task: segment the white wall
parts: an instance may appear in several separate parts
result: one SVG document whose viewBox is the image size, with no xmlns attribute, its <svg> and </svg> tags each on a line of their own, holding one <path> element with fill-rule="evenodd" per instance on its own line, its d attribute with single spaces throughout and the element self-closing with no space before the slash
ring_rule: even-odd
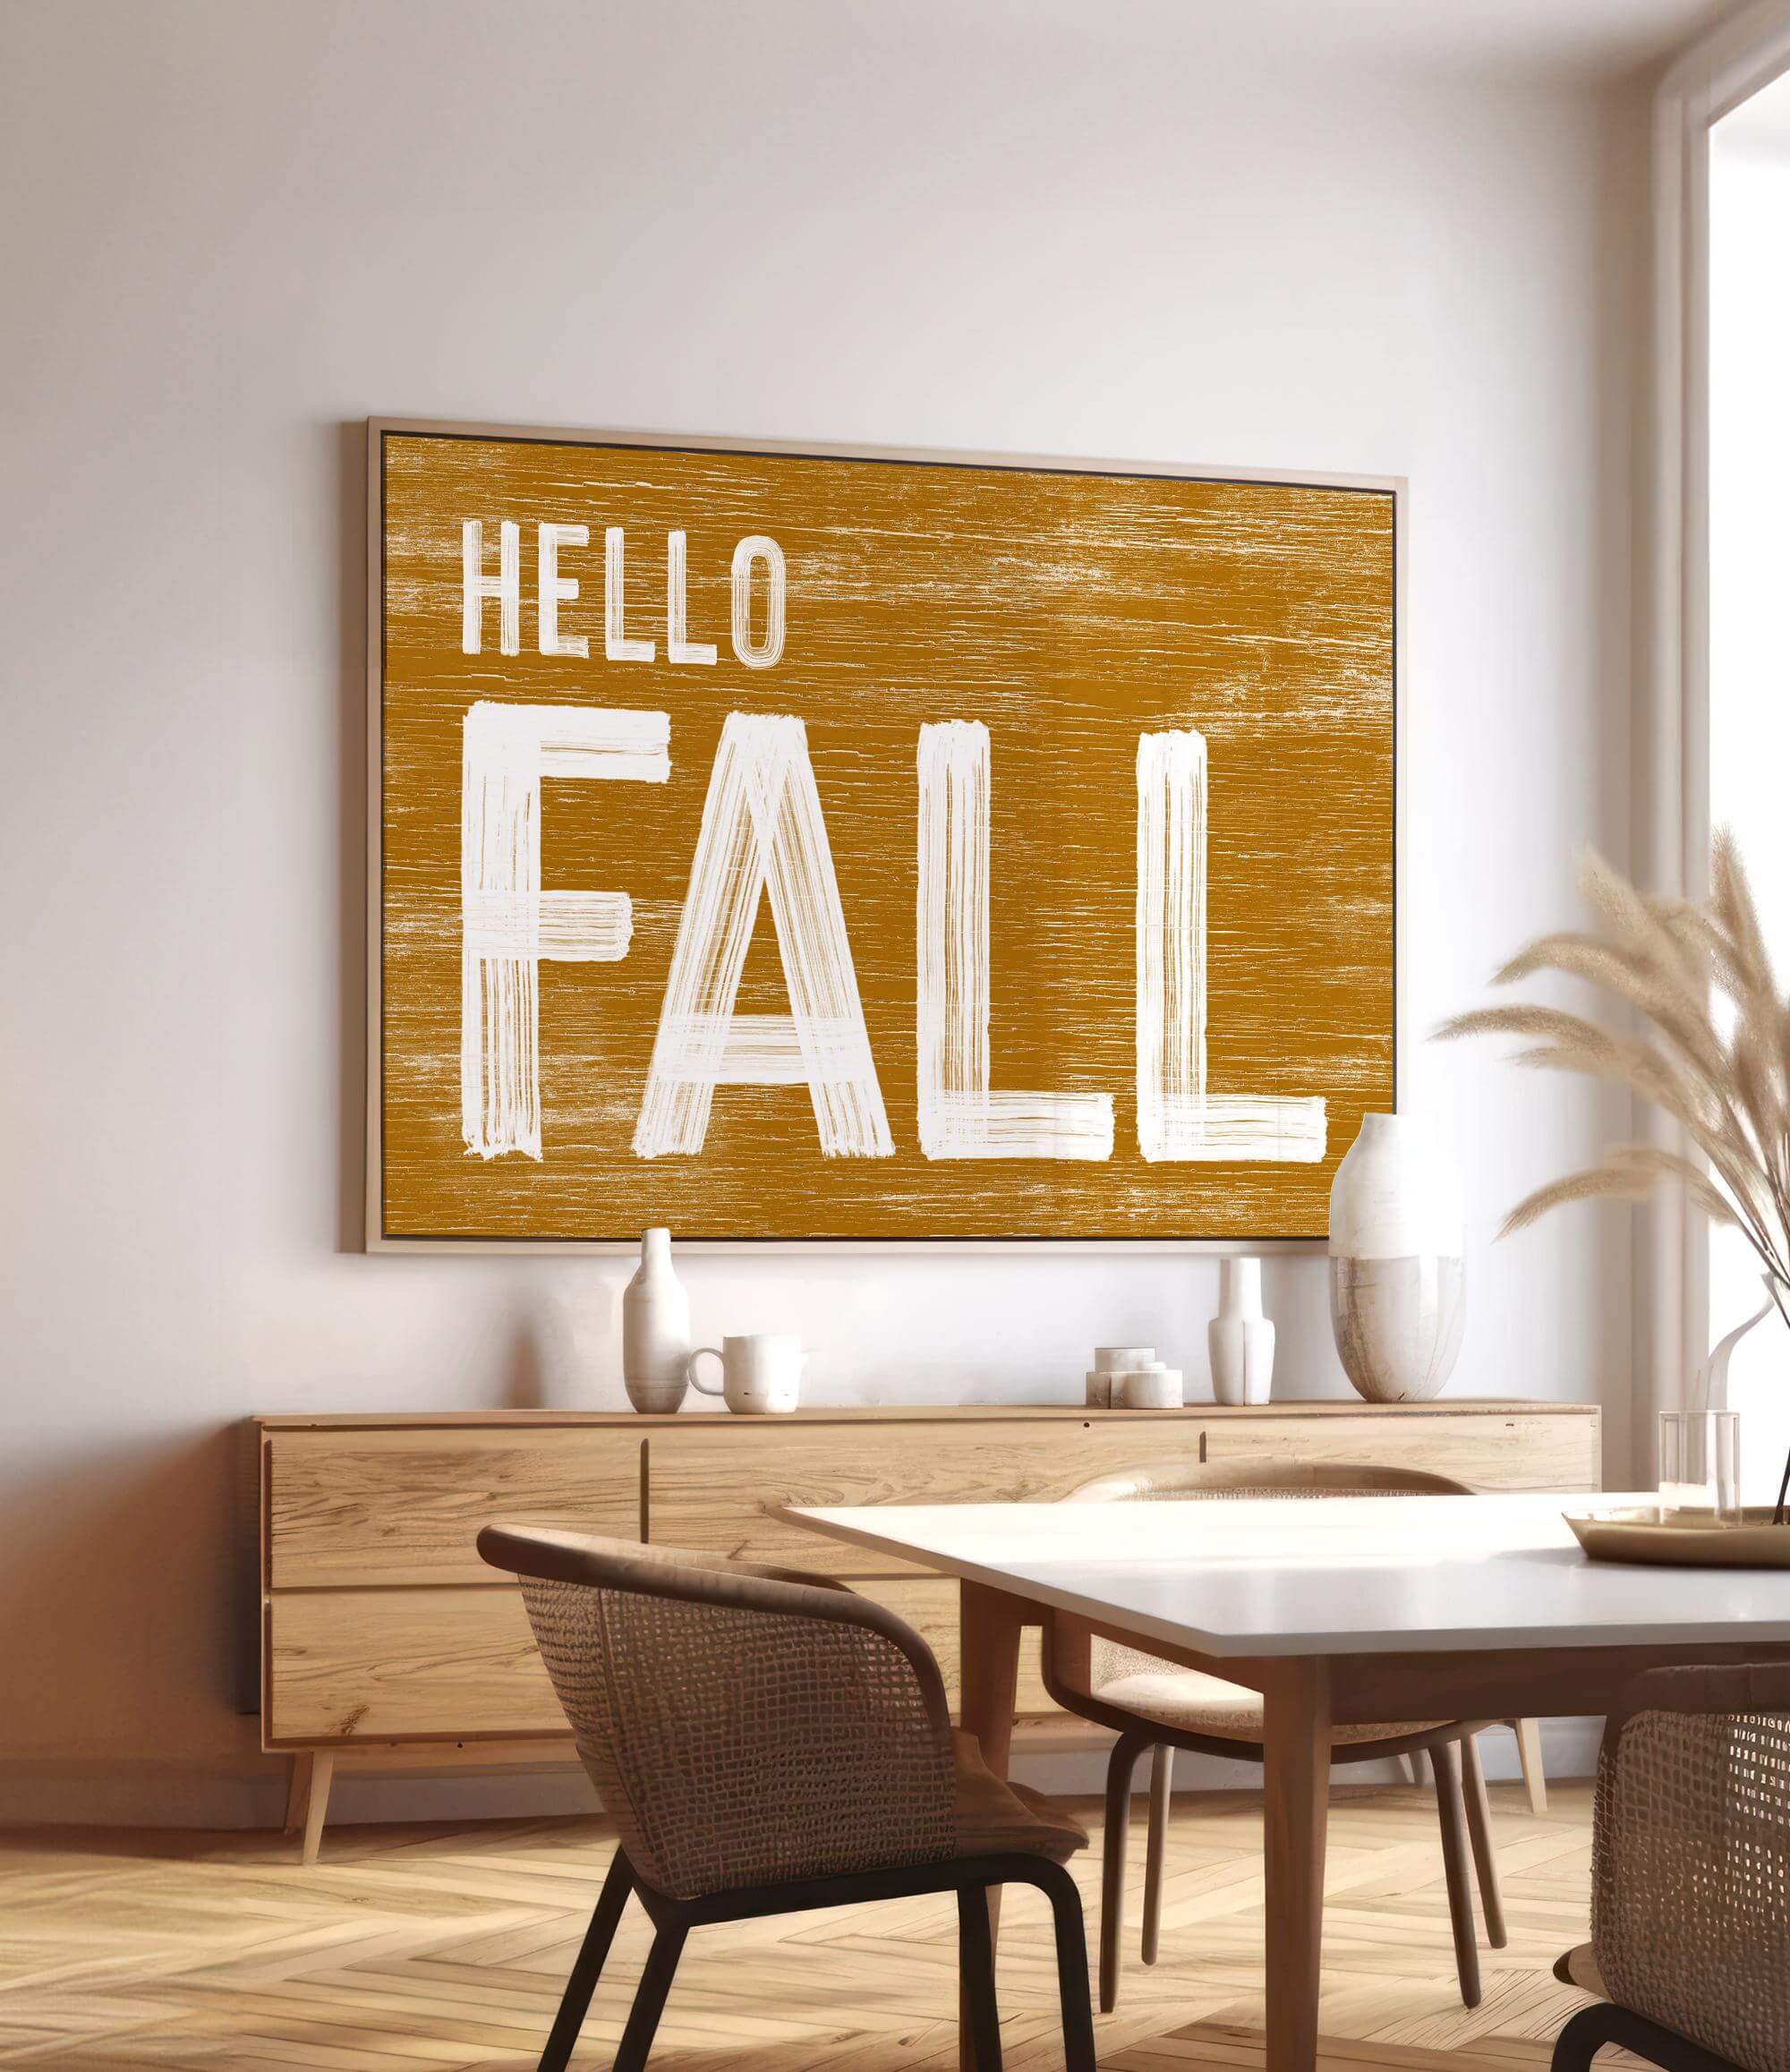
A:
<svg viewBox="0 0 1790 2072">
<path fill-rule="evenodd" d="M 0 1727 L 16 1804 L 120 1814 L 143 1810 L 151 1758 L 164 1803 L 226 1818 L 251 1803 L 192 1794 L 194 1777 L 263 1778 L 251 1722 L 234 1713 L 229 1428 L 246 1412 L 620 1402 L 616 1325 L 621 1265 L 357 1256 L 362 749 L 360 419 L 374 412 L 1402 473 L 1412 481 L 1404 1004 L 1413 1032 L 1468 1002 L 1517 941 L 1572 914 L 1574 845 L 1626 852 L 1629 448 L 1645 183 L 1642 99 L 1532 78 L 1419 75 L 1339 47 L 1253 47 L 1252 10 L 911 0 L 872 9 L 780 0 L 731 10 L 675 0 L 98 4 L 7 6 L 0 97 L 0 397 L 4 397 L 5 985 L 0 988 L 6 1414 L 0 1610 L 13 1681 Z M 1095 1340 L 1151 1338 L 1201 1377 L 1216 1269 L 1188 1258 L 917 1257 L 692 1264 L 698 1326 L 793 1324 L 810 1340 L 816 1395 L 868 1401 L 1069 1396 Z M 1623 1461 L 1628 1262 L 1620 1212 L 1581 1211 L 1490 1250 L 1502 1208 L 1605 1134 L 1586 1091 L 1513 1074 L 1483 1051 L 1414 1049 L 1406 1084 L 1468 1170 L 1475 1289 L 1458 1393 L 1606 1399 Z M 1339 1394 L 1319 1259 L 1269 1265 L 1285 1394 Z"/>
</svg>

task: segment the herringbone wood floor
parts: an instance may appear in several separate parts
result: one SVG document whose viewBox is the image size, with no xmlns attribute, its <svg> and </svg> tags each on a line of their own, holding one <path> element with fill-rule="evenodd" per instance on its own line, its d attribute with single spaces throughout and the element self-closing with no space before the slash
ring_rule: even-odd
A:
<svg viewBox="0 0 1790 2072">
<path fill-rule="evenodd" d="M 0 2063 L 53 2063 L 65 2072 L 130 2068 L 331 2068 L 331 2072 L 524 2072 L 533 2068 L 609 1857 L 607 1830 L 595 1820 L 329 1831 L 320 1867 L 303 1871 L 277 1837 L 65 1834 L 11 1837 L 0 1848 Z M 1565 1784 L 1538 1819 L 1513 1786 L 1494 1786 L 1495 1821 L 1512 1939 L 1505 1951 L 1484 1951 L 1486 2000 L 1470 2013 L 1456 1996 L 1432 1799 L 1411 1786 L 1338 1795 L 1331 1823 L 1323 2021 L 1328 2072 L 1448 2065 L 1452 2072 L 1534 2072 L 1577 1995 L 1548 1976 L 1554 1957 L 1586 1932 L 1590 1787 Z M 955 2066 L 955 1914 L 946 1897 L 696 1931 L 674 1988 L 653 2062 L 672 2072 L 942 2072 Z M 1160 1964 L 1147 1971 L 1135 1957 L 1140 1894 L 1133 1879 L 1129 1959 L 1119 2011 L 1099 2025 L 1105 2072 L 1249 2072 L 1260 2063 L 1262 1907 L 1259 1799 L 1226 1795 L 1177 1800 Z M 1014 2072 L 1061 2064 L 1046 1915 L 1034 1895 L 1007 1899 L 1000 1978 L 1007 2062 Z M 594 2072 L 611 2058 L 648 1939 L 638 1908 L 629 1910 L 575 2063 Z M 1097 1916 L 1098 1837 L 1079 1864 L 1092 1941 Z M 1141 1798 L 1132 1860 L 1141 1863 Z"/>
</svg>

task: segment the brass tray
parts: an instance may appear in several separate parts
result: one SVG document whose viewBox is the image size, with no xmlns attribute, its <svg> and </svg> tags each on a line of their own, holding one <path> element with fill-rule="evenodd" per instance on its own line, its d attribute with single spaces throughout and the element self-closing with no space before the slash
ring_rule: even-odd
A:
<svg viewBox="0 0 1790 2072">
<path fill-rule="evenodd" d="M 1738 1522 L 1718 1522 L 1713 1513 L 1690 1510 L 1669 1513 L 1663 1520 L 1639 1507 L 1595 1514 L 1563 1514 L 1590 1559 L 1624 1563 L 1739 1568 L 1790 1568 L 1790 1523 L 1772 1524 L 1770 1506 L 1746 1508 Z"/>
</svg>

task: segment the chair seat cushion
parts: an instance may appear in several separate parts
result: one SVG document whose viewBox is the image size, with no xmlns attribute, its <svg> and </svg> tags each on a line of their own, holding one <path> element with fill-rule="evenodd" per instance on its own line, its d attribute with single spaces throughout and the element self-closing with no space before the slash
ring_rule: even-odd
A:
<svg viewBox="0 0 1790 2072">
<path fill-rule="evenodd" d="M 1261 1744 L 1265 1732 L 1263 1700 L 1258 1693 L 1200 1672 L 1165 1667 L 1160 1671 L 1129 1673 L 1101 1684 L 1092 1694 L 1100 1703 L 1150 1721 L 1214 1737 Z M 1447 1722 L 1431 1721 L 1400 1724 L 1334 1725 L 1330 1731 L 1333 1745 L 1388 1740 L 1428 1731 Z"/>
<path fill-rule="evenodd" d="M 1040 1855 L 1060 1863 L 1087 1846 L 1089 1836 L 1078 1822 L 1036 1793 L 995 1778 L 984 1762 L 976 1739 L 963 1731 L 954 1731 L 955 1782 L 954 1813 L 957 1852 L 961 1855 L 1013 1853 Z"/>
<path fill-rule="evenodd" d="M 1557 1959 L 1553 1968 L 1555 1976 L 1564 1983 L 1571 1984 L 1588 1993 L 1605 1999 L 1610 1997 L 1597 1962 L 1593 1945 L 1588 1942 L 1574 1947 Z"/>
</svg>

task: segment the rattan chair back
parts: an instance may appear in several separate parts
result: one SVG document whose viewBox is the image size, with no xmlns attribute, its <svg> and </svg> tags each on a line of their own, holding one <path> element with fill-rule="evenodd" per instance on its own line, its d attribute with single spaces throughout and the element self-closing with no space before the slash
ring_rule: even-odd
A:
<svg viewBox="0 0 1790 2072">
<path fill-rule="evenodd" d="M 1637 1679 L 1607 1724 L 1598 1768 L 1594 1826 L 1593 1943 L 1598 1966 L 1612 2001 L 1752 2072 L 1790 2072 L 1790 1667 L 1777 1665 L 1658 1670 Z"/>
<path fill-rule="evenodd" d="M 1465 1484 L 1427 1471 L 1366 1464 L 1166 1462 L 1104 1475 L 1079 1486 L 1064 1500 L 1073 1502 L 1335 1497 L 1386 1495 L 1470 1495 Z M 1087 1643 L 1087 1673 L 1091 1692 L 1133 1675 L 1176 1674 L 1176 1665 L 1095 1634 Z M 1067 1684 L 1077 1683 L 1079 1649 L 1056 1648 L 1051 1668 Z"/>
<path fill-rule="evenodd" d="M 729 1889 L 942 1859 L 953 1853 L 953 1761 L 946 1700 L 938 1667 L 924 1640 L 893 1613 L 827 1581 L 694 1553 L 542 1529 L 493 1525 L 478 1536 L 485 1561 L 518 1577 L 537 1644 L 582 1758 L 639 1879 L 665 1895 L 687 1899 Z"/>
<path fill-rule="evenodd" d="M 1171 1461 L 1103 1475 L 1077 1487 L 1065 1500 L 1070 1502 L 1323 1497 L 1388 1495 L 1470 1495 L 1466 1484 L 1428 1471 L 1358 1463 L 1251 1462 L 1217 1463 Z"/>
</svg>

